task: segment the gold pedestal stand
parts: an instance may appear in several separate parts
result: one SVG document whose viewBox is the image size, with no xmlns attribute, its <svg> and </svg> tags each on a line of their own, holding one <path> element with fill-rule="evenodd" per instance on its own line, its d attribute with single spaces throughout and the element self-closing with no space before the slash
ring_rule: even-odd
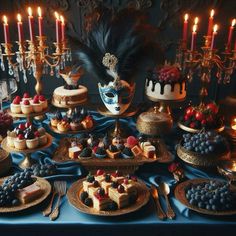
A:
<svg viewBox="0 0 236 236">
<path fill-rule="evenodd" d="M 109 135 L 112 137 L 116 137 L 119 136 L 122 138 L 126 138 L 128 135 L 126 129 L 121 127 L 120 120 L 120 119 L 134 116 L 137 112 L 138 112 L 139 108 L 132 106 L 129 107 L 123 114 L 117 115 L 112 114 L 105 106 L 101 105 L 102 106 L 99 106 L 97 110 L 101 115 L 112 118 L 115 118 L 115 127 L 114 129 L 109 131 Z"/>
<path fill-rule="evenodd" d="M 8 146 L 7 142 L 7 138 L 4 138 L 1 144 L 3 149 L 8 152 L 11 153 L 20 153 L 24 155 L 24 159 L 19 163 L 19 167 L 23 169 L 25 169 L 30 167 L 36 162 L 31 158 L 31 154 L 42 150 L 47 148 L 51 146 L 52 142 L 53 139 L 51 135 L 47 134 L 47 139 L 48 141 L 46 145 L 39 147 L 35 149 L 27 149 L 21 150 Z"/>
</svg>

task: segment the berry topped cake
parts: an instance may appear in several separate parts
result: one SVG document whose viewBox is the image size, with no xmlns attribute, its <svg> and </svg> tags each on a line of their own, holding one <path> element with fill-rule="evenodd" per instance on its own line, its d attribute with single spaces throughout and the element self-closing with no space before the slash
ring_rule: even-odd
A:
<svg viewBox="0 0 236 236">
<path fill-rule="evenodd" d="M 186 79 L 185 79 L 181 76 L 181 72 L 179 68 L 174 65 L 166 64 L 161 68 L 155 68 L 153 72 L 149 73 L 149 74 L 146 80 L 146 94 L 150 99 L 154 101 L 163 100 L 180 100 L 185 98 L 186 96 Z"/>
</svg>

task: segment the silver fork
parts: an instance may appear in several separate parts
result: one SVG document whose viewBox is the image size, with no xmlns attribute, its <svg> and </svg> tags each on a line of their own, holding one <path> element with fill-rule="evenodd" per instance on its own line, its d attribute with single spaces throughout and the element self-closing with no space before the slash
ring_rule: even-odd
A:
<svg viewBox="0 0 236 236">
<path fill-rule="evenodd" d="M 59 215 L 60 203 L 62 197 L 66 194 L 66 189 L 67 191 L 66 186 L 66 181 L 55 181 L 55 185 L 54 185 L 56 190 L 58 194 L 58 199 L 55 207 L 51 214 L 49 215 L 50 219 L 51 220 L 55 220 L 57 219 Z"/>
</svg>

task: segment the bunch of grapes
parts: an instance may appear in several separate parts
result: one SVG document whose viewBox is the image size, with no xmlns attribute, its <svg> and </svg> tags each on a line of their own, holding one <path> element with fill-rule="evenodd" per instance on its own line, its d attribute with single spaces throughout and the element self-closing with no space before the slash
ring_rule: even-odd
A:
<svg viewBox="0 0 236 236">
<path fill-rule="evenodd" d="M 222 211 L 227 210 L 234 209 L 236 197 L 234 195 L 229 189 L 229 185 L 223 182 L 211 181 L 210 182 L 202 183 L 188 186 L 186 190 L 186 197 L 190 204 L 199 208 L 204 209 L 215 211 Z"/>
<path fill-rule="evenodd" d="M 32 184 L 34 181 L 33 177 L 32 179 L 32 174 L 29 170 L 25 170 L 24 172 L 14 174 L 14 175 L 6 179 L 0 187 L 0 207 L 7 206 L 15 206 L 19 204 L 19 200 L 17 199 L 15 195 L 16 191 L 25 187 Z"/>
<path fill-rule="evenodd" d="M 209 154 L 215 152 L 221 152 L 219 153 L 226 151 L 227 147 L 225 137 L 224 139 L 221 135 L 214 133 L 216 132 L 209 131 L 207 132 L 203 132 L 195 134 L 184 134 L 183 137 L 183 147 L 189 151 L 193 151 L 202 154 Z"/>
<path fill-rule="evenodd" d="M 32 173 L 34 176 L 43 177 L 49 176 L 57 174 L 57 169 L 56 165 L 52 164 L 36 164 L 31 167 L 30 167 L 29 171 L 32 171 Z"/>
</svg>

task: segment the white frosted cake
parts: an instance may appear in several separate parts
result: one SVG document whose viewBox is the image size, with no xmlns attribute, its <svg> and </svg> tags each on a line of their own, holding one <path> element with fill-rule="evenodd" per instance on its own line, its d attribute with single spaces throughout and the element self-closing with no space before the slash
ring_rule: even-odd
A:
<svg viewBox="0 0 236 236">
<path fill-rule="evenodd" d="M 74 105 L 86 102 L 87 98 L 88 92 L 87 88 L 85 86 L 79 85 L 80 86 L 76 89 L 67 89 L 63 86 L 59 87 L 54 90 L 53 97 L 53 101 L 52 101 L 54 105 L 62 106 L 69 105 Z"/>
<path fill-rule="evenodd" d="M 177 66 L 169 65 L 165 65 L 159 70 L 156 69 L 146 80 L 146 94 L 152 101 L 165 100 L 181 100 L 185 98 L 186 96 L 186 81 L 185 79 L 181 77 L 180 71 Z"/>
</svg>

